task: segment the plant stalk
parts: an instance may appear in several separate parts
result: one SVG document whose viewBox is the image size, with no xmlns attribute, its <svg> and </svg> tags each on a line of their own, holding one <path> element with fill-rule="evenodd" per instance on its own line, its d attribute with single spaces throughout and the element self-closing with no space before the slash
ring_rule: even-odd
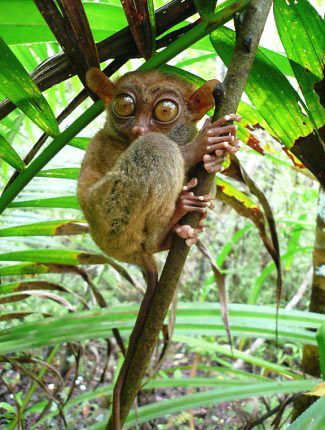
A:
<svg viewBox="0 0 325 430">
<path fill-rule="evenodd" d="M 189 251 L 185 241 L 175 236 L 157 287 L 152 298 L 150 309 L 145 321 L 143 330 L 138 340 L 135 353 L 131 361 L 121 395 L 121 424 L 125 421 L 147 370 L 149 363 L 166 315 L 175 293 L 178 282 Z M 218 111 L 219 117 L 236 111 L 248 77 L 272 2 L 272 0 L 252 0 L 245 13 L 243 21 L 237 32 L 237 39 L 233 55 L 224 84 L 225 98 Z M 209 193 L 214 180 L 214 175 L 206 173 L 202 165 L 198 165 L 195 174 L 199 181 L 195 194 L 202 195 Z M 191 213 L 186 215 L 182 220 L 183 224 L 197 225 L 199 218 L 198 214 Z M 107 425 L 106 430 L 115 430 L 112 416 Z"/>
</svg>

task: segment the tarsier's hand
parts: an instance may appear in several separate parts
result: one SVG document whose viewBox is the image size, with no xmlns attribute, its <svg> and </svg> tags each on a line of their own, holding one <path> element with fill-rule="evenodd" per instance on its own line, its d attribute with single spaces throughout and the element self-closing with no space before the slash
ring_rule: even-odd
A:
<svg viewBox="0 0 325 430">
<path fill-rule="evenodd" d="M 178 214 L 177 218 L 179 219 L 183 216 L 188 212 L 199 212 L 201 215 L 201 217 L 197 227 L 193 228 L 188 225 L 181 225 L 176 223 L 173 230 L 178 236 L 185 240 L 187 245 L 189 246 L 195 243 L 198 239 L 198 234 L 202 232 L 204 228 L 203 222 L 207 215 L 207 209 L 213 207 L 212 196 L 208 195 L 204 196 L 195 196 L 191 189 L 195 187 L 198 183 L 197 178 L 192 178 L 184 187 L 177 202 L 176 207 L 175 214 Z"/>
<path fill-rule="evenodd" d="M 236 136 L 237 126 L 235 125 L 223 125 L 229 121 L 241 121 L 240 115 L 230 114 L 211 123 L 211 119 L 206 120 L 201 130 L 196 138 L 192 143 L 196 161 L 202 161 L 206 170 L 210 173 L 214 173 L 220 171 L 223 163 L 227 155 L 235 153 L 238 149 L 238 143 L 239 141 Z"/>
</svg>

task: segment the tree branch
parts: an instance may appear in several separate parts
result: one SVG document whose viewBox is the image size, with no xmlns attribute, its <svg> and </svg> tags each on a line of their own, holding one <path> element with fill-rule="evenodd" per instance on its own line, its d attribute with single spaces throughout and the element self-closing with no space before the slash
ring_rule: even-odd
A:
<svg viewBox="0 0 325 430">
<path fill-rule="evenodd" d="M 154 293 L 144 327 L 137 344 L 135 353 L 131 362 L 121 395 L 121 422 L 124 423 L 147 370 L 155 346 L 167 312 L 174 295 L 189 249 L 183 240 L 178 237 L 174 237 L 173 244 L 168 256 L 157 288 Z M 218 111 L 219 117 L 236 111 L 255 57 L 256 50 L 273 0 L 252 0 L 245 13 L 243 21 L 237 30 L 237 39 L 232 60 L 227 73 L 224 84 L 225 98 Z M 198 165 L 195 174 L 199 179 L 199 183 L 196 189 L 196 194 L 201 195 L 209 193 L 214 180 L 214 175 L 206 173 L 202 165 Z M 185 216 L 182 222 L 193 226 L 197 224 L 199 216 L 195 212 Z M 107 430 L 115 430 L 112 416 L 107 425 Z"/>
</svg>

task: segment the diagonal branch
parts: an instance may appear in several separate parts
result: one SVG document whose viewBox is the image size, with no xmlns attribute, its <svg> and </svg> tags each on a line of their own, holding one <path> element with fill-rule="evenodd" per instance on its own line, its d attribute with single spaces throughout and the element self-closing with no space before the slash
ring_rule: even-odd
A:
<svg viewBox="0 0 325 430">
<path fill-rule="evenodd" d="M 153 295 L 150 308 L 141 335 L 139 336 L 135 352 L 130 364 L 121 395 L 121 423 L 125 421 L 149 365 L 150 360 L 166 315 L 176 289 L 189 249 L 182 239 L 174 237 L 173 244 L 166 261 L 158 286 Z M 247 9 L 242 23 L 237 31 L 237 40 L 232 60 L 228 70 L 224 85 L 226 97 L 218 112 L 219 117 L 236 111 L 246 83 L 247 78 L 253 63 L 261 35 L 273 0 L 252 0 L 250 5 Z M 196 194 L 203 195 L 209 193 L 214 180 L 214 175 L 207 173 L 200 164 L 196 170 L 195 176 L 198 176 L 199 184 L 196 190 Z M 182 222 L 195 226 L 199 221 L 195 213 L 185 216 Z M 112 416 L 107 425 L 107 430 L 115 430 Z"/>
</svg>

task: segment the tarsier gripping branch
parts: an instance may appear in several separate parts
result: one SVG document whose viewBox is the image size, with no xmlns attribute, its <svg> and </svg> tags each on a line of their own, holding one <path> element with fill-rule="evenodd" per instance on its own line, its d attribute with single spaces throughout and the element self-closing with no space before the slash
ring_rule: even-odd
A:
<svg viewBox="0 0 325 430">
<path fill-rule="evenodd" d="M 89 88 L 103 100 L 107 111 L 107 118 L 104 126 L 91 141 L 82 164 L 78 186 L 78 199 L 90 227 L 91 236 L 99 247 L 108 255 L 121 261 L 137 264 L 147 272 L 148 286 L 143 302 L 144 308 L 149 308 L 152 295 L 158 280 L 157 270 L 153 254 L 170 248 L 172 234 L 178 234 L 189 245 L 193 244 L 202 230 L 207 208 L 211 205 L 211 195 L 196 196 L 193 191 L 198 182 L 192 172 L 197 163 L 202 162 L 206 170 L 211 173 L 219 171 L 224 160 L 227 155 L 237 151 L 236 125 L 227 125 L 228 121 L 241 120 L 238 115 L 229 115 L 214 122 L 207 120 L 198 134 L 196 124 L 214 105 L 212 92 L 218 81 L 209 81 L 197 90 L 185 80 L 172 74 L 167 74 L 157 70 L 127 73 L 114 84 L 100 70 L 92 68 L 87 73 L 86 79 Z M 120 429 L 120 396 L 137 340 L 137 336 L 142 331 L 143 319 L 138 319 L 129 342 L 127 354 L 114 390 L 113 407 L 115 430 Z M 201 219 L 197 228 L 179 224 L 180 219 L 189 211 L 201 212 Z"/>
</svg>

